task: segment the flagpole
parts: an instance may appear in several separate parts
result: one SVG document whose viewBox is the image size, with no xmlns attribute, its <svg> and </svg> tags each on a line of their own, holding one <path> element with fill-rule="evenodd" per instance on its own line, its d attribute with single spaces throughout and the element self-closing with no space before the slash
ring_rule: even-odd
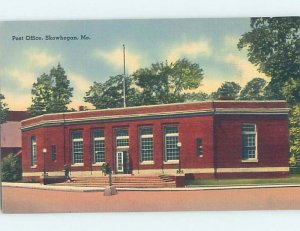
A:
<svg viewBox="0 0 300 231">
<path fill-rule="evenodd" d="M 126 73 L 125 64 L 125 44 L 123 44 L 123 63 L 124 61 L 123 65 L 124 69 L 123 78 L 123 106 L 125 109 L 126 105 L 126 90 L 125 86 L 126 88 L 125 81 L 126 81 L 125 77 Z"/>
</svg>

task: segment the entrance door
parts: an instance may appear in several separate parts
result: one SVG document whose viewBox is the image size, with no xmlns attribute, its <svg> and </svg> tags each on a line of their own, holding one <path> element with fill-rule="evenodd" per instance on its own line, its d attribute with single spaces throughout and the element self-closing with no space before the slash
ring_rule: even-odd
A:
<svg viewBox="0 0 300 231">
<path fill-rule="evenodd" d="M 116 159 L 116 164 L 117 170 L 116 168 L 117 172 L 118 173 L 123 173 L 124 171 L 124 159 L 123 152 L 117 152 Z"/>
<path fill-rule="evenodd" d="M 129 154 L 127 150 L 123 150 L 125 151 L 117 151 L 116 156 L 116 173 L 128 174 L 130 173 L 129 158 Z"/>
</svg>

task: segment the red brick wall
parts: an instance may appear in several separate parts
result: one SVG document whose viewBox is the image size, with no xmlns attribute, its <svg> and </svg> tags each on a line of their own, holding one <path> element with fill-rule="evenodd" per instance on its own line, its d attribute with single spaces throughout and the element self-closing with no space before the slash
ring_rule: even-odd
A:
<svg viewBox="0 0 300 231">
<path fill-rule="evenodd" d="M 115 129 L 122 127 L 129 127 L 130 145 L 129 149 L 131 165 L 134 170 L 153 169 L 159 169 L 178 168 L 178 164 L 170 165 L 163 164 L 164 148 L 164 126 L 169 125 L 178 125 L 179 129 L 179 140 L 182 144 L 181 151 L 181 156 L 182 168 L 207 167 L 213 167 L 213 133 L 212 116 L 205 116 L 201 117 L 195 117 L 171 119 L 151 120 L 124 122 L 86 124 L 66 126 L 65 131 L 65 137 L 63 126 L 48 127 L 35 129 L 23 132 L 23 152 L 24 158 L 23 167 L 25 172 L 34 171 L 43 171 L 43 158 L 42 149 L 45 147 L 48 151 L 46 157 L 46 167 L 47 171 L 62 171 L 65 162 L 68 166 L 72 163 L 71 154 L 71 131 L 82 130 L 84 138 L 84 166 L 76 167 L 72 167 L 72 170 L 85 171 L 91 170 L 92 171 L 99 170 L 101 167 L 92 167 L 92 146 L 91 133 L 92 129 L 99 128 L 104 129 L 105 135 L 105 140 L 106 160 L 112 167 L 115 172 Z M 139 128 L 145 126 L 149 126 L 153 127 L 154 137 L 154 164 L 148 165 L 140 165 L 140 153 Z M 37 138 L 37 168 L 33 170 L 30 166 L 31 162 L 31 137 L 35 135 Z M 204 157 L 197 156 L 196 138 L 203 138 L 203 147 Z M 57 160 L 52 162 L 51 151 L 51 145 L 56 145 L 57 149 Z M 65 158 L 64 155 L 64 144 L 65 146 Z"/>
<path fill-rule="evenodd" d="M 215 117 L 215 124 L 217 164 L 219 168 L 233 168 L 256 167 L 284 167 L 288 166 L 289 159 L 288 132 L 288 123 L 287 116 L 283 115 L 267 115 L 269 116 L 261 115 L 219 115 Z M 252 123 L 256 124 L 257 134 L 257 144 L 258 162 L 251 163 L 247 162 L 242 162 L 242 123 Z"/>
<path fill-rule="evenodd" d="M 164 125 L 179 125 L 179 140 L 182 144 L 181 151 L 181 167 L 202 169 L 207 168 L 236 168 L 259 167 L 288 167 L 288 120 L 286 115 L 202 115 L 177 118 L 149 119 L 133 121 L 115 122 L 82 123 L 77 125 L 57 126 L 31 129 L 22 132 L 23 172 L 43 172 L 43 158 L 42 149 L 47 147 L 46 166 L 46 171 L 63 171 L 64 164 L 71 165 L 72 161 L 71 132 L 77 130 L 82 130 L 84 137 L 84 166 L 72 167 L 71 171 L 100 171 L 100 166 L 92 166 L 92 148 L 91 131 L 96 128 L 104 129 L 105 135 L 105 145 L 106 161 L 112 166 L 115 173 L 115 128 L 128 127 L 130 139 L 129 151 L 131 167 L 135 170 L 158 169 L 177 169 L 179 164 L 164 164 Z M 212 108 L 212 103 L 201 103 L 163 106 L 134 108 L 116 110 L 91 111 L 65 114 L 66 119 L 93 116 L 118 115 L 126 115 L 132 113 L 138 113 L 206 109 Z M 241 127 L 242 123 L 255 123 L 257 127 L 258 147 L 258 162 L 242 163 L 242 134 Z M 152 126 L 154 135 L 154 165 L 140 165 L 140 153 L 139 128 L 143 126 Z M 215 106 L 219 108 L 232 107 L 241 108 L 246 107 L 285 108 L 285 102 L 267 103 L 250 103 L 215 102 Z M 37 138 L 37 168 L 31 168 L 31 138 L 34 134 Z M 23 127 L 48 119 L 63 119 L 63 114 L 54 114 L 35 118 L 23 122 Z M 197 156 L 197 138 L 203 138 L 203 157 Z M 57 151 L 57 159 L 53 162 L 51 155 L 51 145 L 56 145 Z M 213 173 L 202 174 L 198 173 L 194 177 L 213 177 Z M 228 177 L 228 173 L 220 174 L 220 177 Z M 230 174 L 234 176 L 245 176 L 245 174 Z M 253 175 L 259 176 L 260 172 Z"/>
</svg>

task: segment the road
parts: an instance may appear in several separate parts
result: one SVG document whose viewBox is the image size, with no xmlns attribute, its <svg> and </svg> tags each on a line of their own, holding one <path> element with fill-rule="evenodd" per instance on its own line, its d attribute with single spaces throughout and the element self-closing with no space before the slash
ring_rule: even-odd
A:
<svg viewBox="0 0 300 231">
<path fill-rule="evenodd" d="M 227 210 L 289 210 L 300 209 L 300 187 L 278 188 L 235 189 L 217 190 L 185 191 L 162 191 L 158 192 L 134 191 L 120 191 L 116 196 L 103 196 L 103 192 L 74 192 L 56 191 L 33 189 L 23 188 L 3 187 L 3 211 L 6 213 L 32 213 L 55 212 L 101 212 L 124 211 L 191 211 L 200 210 L 204 211 Z"/>
</svg>

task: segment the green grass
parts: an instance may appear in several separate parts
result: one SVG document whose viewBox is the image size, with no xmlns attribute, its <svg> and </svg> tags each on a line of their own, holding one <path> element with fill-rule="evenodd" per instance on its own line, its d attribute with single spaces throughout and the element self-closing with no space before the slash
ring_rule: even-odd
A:
<svg viewBox="0 0 300 231">
<path fill-rule="evenodd" d="M 212 186 L 221 185 L 225 186 L 236 185 L 249 185 L 270 184 L 292 184 L 299 183 L 300 185 L 300 175 L 296 174 L 285 178 L 269 178 L 249 179 L 202 179 L 188 180 L 186 181 L 186 185 L 191 185 L 208 186 Z"/>
</svg>

